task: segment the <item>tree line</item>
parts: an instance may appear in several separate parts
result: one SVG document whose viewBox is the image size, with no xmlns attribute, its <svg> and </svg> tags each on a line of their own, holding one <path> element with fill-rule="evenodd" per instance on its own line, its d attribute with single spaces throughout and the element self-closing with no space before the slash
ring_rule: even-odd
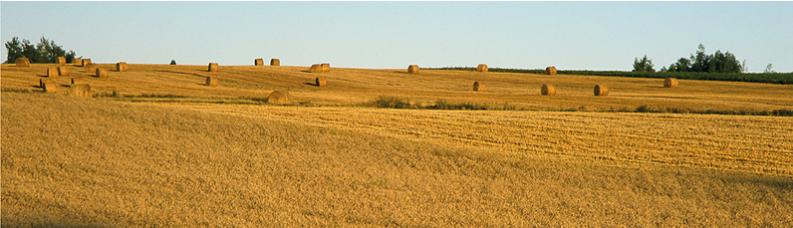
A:
<svg viewBox="0 0 793 228">
<path fill-rule="evenodd" d="M 738 61 L 735 55 L 728 51 L 722 52 L 719 50 L 712 54 L 706 54 L 704 45 L 700 44 L 695 54 L 691 54 L 689 58 L 681 58 L 667 67 L 663 67 L 658 71 L 663 72 L 696 72 L 719 73 L 746 73 L 746 63 Z M 646 55 L 640 59 L 638 58 L 634 58 L 633 68 L 633 72 L 655 72 L 654 66 L 651 59 L 650 61 Z"/>
<path fill-rule="evenodd" d="M 5 63 L 11 63 L 15 62 L 17 58 L 26 57 L 30 60 L 31 63 L 56 63 L 58 56 L 64 56 L 69 63 L 76 57 L 76 53 L 72 50 L 66 51 L 62 46 L 58 45 L 53 41 L 42 37 L 37 44 L 33 44 L 29 40 L 25 39 L 20 40 L 18 37 L 13 37 L 11 40 L 5 43 L 8 55 Z"/>
</svg>

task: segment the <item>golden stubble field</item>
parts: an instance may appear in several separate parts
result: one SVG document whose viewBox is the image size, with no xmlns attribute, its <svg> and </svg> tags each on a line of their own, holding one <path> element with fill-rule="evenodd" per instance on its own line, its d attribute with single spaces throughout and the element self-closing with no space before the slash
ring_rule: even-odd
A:
<svg viewBox="0 0 793 228">
<path fill-rule="evenodd" d="M 661 88 L 662 80 L 560 75 L 556 76 L 423 70 L 421 75 L 408 75 L 399 70 L 335 69 L 328 74 L 329 87 L 318 88 L 308 85 L 317 74 L 303 72 L 307 67 L 221 67 L 219 88 L 201 86 L 206 66 L 130 65 L 129 72 L 111 72 L 109 79 L 86 78 L 97 93 L 115 92 L 130 96 L 83 98 L 38 93 L 34 87 L 45 68 L 36 64 L 28 70 L 2 65 L 2 225 L 194 226 L 199 225 L 404 225 L 408 226 L 563 225 L 640 225 L 791 226 L 793 216 L 793 118 L 761 116 L 542 111 L 583 107 L 603 109 L 652 105 L 695 109 L 752 110 L 790 109 L 793 104 L 791 86 L 754 83 L 714 82 L 681 80 L 681 87 L 672 90 Z M 446 100 L 460 102 L 505 103 L 535 111 L 463 111 L 384 109 L 363 105 L 381 96 L 397 96 L 420 101 Z M 287 89 L 305 105 L 277 106 L 237 102 L 263 96 L 276 89 Z M 544 81 L 555 83 L 559 90 L 556 97 L 539 97 L 539 87 Z M 607 83 L 612 91 L 610 97 L 591 97 L 593 83 Z M 480 93 L 469 92 L 474 79 L 486 83 L 488 91 Z M 61 78 L 65 93 L 68 78 Z M 85 76 L 75 67 L 77 78 Z"/>
</svg>

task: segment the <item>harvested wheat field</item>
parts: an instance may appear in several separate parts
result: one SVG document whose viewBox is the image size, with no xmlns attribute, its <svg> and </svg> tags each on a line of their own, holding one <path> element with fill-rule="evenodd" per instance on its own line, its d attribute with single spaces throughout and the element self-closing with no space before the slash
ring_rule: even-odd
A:
<svg viewBox="0 0 793 228">
<path fill-rule="evenodd" d="M 664 79 L 510 73 L 421 69 L 421 75 L 408 74 L 404 69 L 364 69 L 336 68 L 320 75 L 332 83 L 322 87 L 314 86 L 318 75 L 305 66 L 260 67 L 223 65 L 223 71 L 209 73 L 206 65 L 145 65 L 130 63 L 129 70 L 100 80 L 81 67 L 66 65 L 71 75 L 48 79 L 60 89 L 44 94 L 38 83 L 53 64 L 2 65 L 2 225 L 79 226 L 349 226 L 579 226 L 791 226 L 793 219 L 793 117 L 761 115 L 793 109 L 793 85 L 684 80 L 674 89 L 664 88 Z M 90 97 L 69 96 L 71 79 L 90 86 Z M 274 91 L 288 91 L 289 104 L 268 104 L 267 97 Z M 608 85 L 609 96 L 592 96 L 595 84 Z M 555 86 L 555 96 L 541 96 L 543 82 Z M 208 76 L 217 76 L 220 87 L 204 86 Z M 488 87 L 476 93 L 470 88 L 475 80 Z M 97 64 L 98 68 L 111 69 L 113 65 Z"/>
</svg>

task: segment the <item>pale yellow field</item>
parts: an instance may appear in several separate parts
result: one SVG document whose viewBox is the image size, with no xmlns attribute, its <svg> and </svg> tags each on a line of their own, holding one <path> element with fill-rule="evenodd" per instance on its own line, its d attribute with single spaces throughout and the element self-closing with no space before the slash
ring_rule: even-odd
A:
<svg viewBox="0 0 793 228">
<path fill-rule="evenodd" d="M 68 78 L 62 78 L 64 88 L 57 94 L 41 94 L 34 86 L 45 71 L 43 65 L 25 69 L 2 65 L 2 225 L 194 226 L 198 225 L 275 226 L 283 225 L 524 226 L 534 225 L 747 226 L 793 226 L 793 122 L 792 117 L 604 112 L 559 112 L 547 110 L 579 109 L 594 110 L 629 108 L 645 105 L 703 110 L 767 110 L 793 109 L 793 87 L 786 85 L 682 80 L 679 89 L 662 89 L 661 80 L 610 77 L 556 76 L 423 70 L 421 75 L 407 75 L 398 70 L 336 69 L 328 74 L 329 86 L 323 89 L 307 85 L 317 74 L 304 73 L 305 67 L 223 67 L 218 88 L 201 87 L 205 66 L 130 65 L 130 72 L 112 72 L 108 80 L 85 78 L 99 94 L 116 90 L 122 97 L 79 98 L 66 96 Z M 384 109 L 366 105 L 380 96 L 398 96 L 424 103 L 442 99 L 456 102 L 507 103 L 532 111 L 467 111 Z M 253 102 L 274 90 L 288 88 L 301 105 L 275 106 Z M 539 97 L 539 87 L 544 80 L 555 83 L 560 91 L 556 97 Z M 590 89 L 596 82 L 608 84 L 613 93 L 608 97 L 593 97 Z M 487 93 L 469 92 L 473 80 L 486 82 Z"/>
<path fill-rule="evenodd" d="M 203 85 L 206 76 L 210 75 L 206 66 L 131 65 L 128 72 L 110 72 L 110 80 L 104 80 L 91 77 L 81 67 L 70 67 L 74 77 L 89 82 L 96 92 L 116 91 L 123 95 L 173 95 L 194 98 L 224 99 L 231 102 L 265 96 L 274 90 L 289 90 L 298 101 L 316 106 L 353 106 L 371 102 L 381 96 L 392 96 L 405 98 L 418 102 L 433 102 L 439 99 L 444 99 L 450 102 L 467 102 L 487 104 L 510 104 L 520 109 L 537 110 L 565 110 L 569 109 L 600 110 L 627 108 L 631 110 L 641 105 L 680 108 L 695 110 L 742 110 L 753 111 L 764 110 L 793 109 L 793 85 L 754 83 L 680 80 L 680 87 L 673 89 L 663 88 L 663 79 L 561 75 L 556 76 L 510 73 L 484 73 L 461 71 L 422 70 L 420 75 L 407 74 L 405 69 L 382 70 L 334 68 L 330 73 L 317 74 L 307 73 L 307 67 L 285 67 L 221 66 L 221 72 L 215 73 L 220 80 L 220 87 L 210 89 Z M 46 74 L 46 68 L 54 65 L 35 64 L 30 68 L 18 68 L 5 63 L 2 78 L 3 88 L 16 88 L 37 90 L 38 79 Z M 557 86 L 557 97 L 540 97 L 540 87 L 544 81 Z M 603 83 L 609 87 L 611 94 L 607 97 L 593 97 L 593 88 L 596 83 Z M 310 85 L 318 74 L 328 78 L 329 86 L 321 89 Z M 472 93 L 473 81 L 481 81 L 486 87 L 486 92 Z M 63 77 L 58 81 L 65 86 L 69 83 L 69 77 Z M 113 70 L 112 63 L 99 66 Z"/>
</svg>

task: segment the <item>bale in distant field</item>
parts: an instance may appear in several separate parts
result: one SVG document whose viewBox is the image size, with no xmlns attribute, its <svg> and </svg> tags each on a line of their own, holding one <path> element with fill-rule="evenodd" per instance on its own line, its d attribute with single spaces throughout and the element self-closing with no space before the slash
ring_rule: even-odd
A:
<svg viewBox="0 0 793 228">
<path fill-rule="evenodd" d="M 272 104 L 289 104 L 291 99 L 290 98 L 288 92 L 284 91 L 273 91 L 267 98 L 267 103 Z"/>
<path fill-rule="evenodd" d="M 170 65 L 177 65 L 176 61 L 175 60 L 171 60 Z"/>
<path fill-rule="evenodd" d="M 664 81 L 664 87 L 669 88 L 673 88 L 677 87 L 679 83 L 677 79 L 675 78 L 673 78 L 669 77 L 671 78 L 666 78 Z"/>
<path fill-rule="evenodd" d="M 208 72 L 219 72 L 219 64 L 217 63 L 209 63 L 208 66 Z"/>
<path fill-rule="evenodd" d="M 479 72 L 488 72 L 488 65 L 486 64 L 479 64 L 477 67 L 476 71 Z"/>
<path fill-rule="evenodd" d="M 96 69 L 98 68 L 97 65 L 93 64 L 89 64 L 84 67 L 85 71 L 86 72 L 90 74 L 95 73 Z"/>
<path fill-rule="evenodd" d="M 65 65 L 66 63 L 66 58 L 64 56 L 61 56 L 57 57 L 56 63 L 60 65 Z"/>
<path fill-rule="evenodd" d="M 322 64 L 314 64 L 309 68 L 309 72 L 314 73 L 320 73 L 324 72 L 322 70 Z"/>
<path fill-rule="evenodd" d="M 58 75 L 61 76 L 69 76 L 70 74 L 68 68 L 65 66 L 58 66 L 57 69 Z"/>
<path fill-rule="evenodd" d="M 46 94 L 47 93 L 55 93 L 57 90 L 57 82 L 56 84 L 55 80 L 47 80 L 41 79 L 40 82 L 40 86 Z"/>
<path fill-rule="evenodd" d="M 419 66 L 417 65 L 409 65 L 407 72 L 413 74 L 418 74 L 419 72 Z"/>
<path fill-rule="evenodd" d="M 263 58 L 256 58 L 254 62 L 254 65 L 257 66 L 262 66 L 264 65 Z"/>
<path fill-rule="evenodd" d="M 82 63 L 82 59 L 80 58 L 75 57 L 73 58 L 71 63 L 74 65 L 81 65 Z"/>
<path fill-rule="evenodd" d="M 547 67 L 546 68 L 546 74 L 549 75 L 557 75 L 557 70 L 555 66 L 549 66 Z"/>
<path fill-rule="evenodd" d="M 554 86 L 550 84 L 546 83 L 544 83 L 541 88 L 541 95 L 546 96 L 551 96 L 556 94 L 556 90 Z"/>
<path fill-rule="evenodd" d="M 127 71 L 128 67 L 127 63 L 125 62 L 120 62 L 116 63 L 116 71 L 121 72 Z"/>
<path fill-rule="evenodd" d="M 328 63 L 322 63 L 321 66 L 322 72 L 330 72 L 330 64 Z"/>
<path fill-rule="evenodd" d="M 597 96 L 606 96 L 609 94 L 609 90 L 608 89 L 605 85 L 597 84 L 596 84 L 594 88 L 594 95 Z"/>
<path fill-rule="evenodd" d="M 30 67 L 30 60 L 26 57 L 20 57 L 15 60 L 15 65 L 18 67 Z"/>
<path fill-rule="evenodd" d="M 327 81 L 326 77 L 322 76 L 320 76 L 315 78 L 315 86 L 319 87 L 323 87 L 327 85 Z"/>
<path fill-rule="evenodd" d="M 47 69 L 47 77 L 51 78 L 58 77 L 58 71 L 56 67 L 50 67 L 48 68 Z"/>
<path fill-rule="evenodd" d="M 79 97 L 90 97 L 91 95 L 91 89 L 90 85 L 86 84 L 76 84 L 71 86 L 69 95 Z"/>
<path fill-rule="evenodd" d="M 205 85 L 208 86 L 213 87 L 217 87 L 219 83 L 219 80 L 214 76 L 209 76 L 207 77 L 206 78 Z"/>
<path fill-rule="evenodd" d="M 87 65 L 92 65 L 92 62 L 90 58 L 88 59 L 82 59 L 81 62 L 81 66 L 84 67 L 89 66 Z"/>
<path fill-rule="evenodd" d="M 484 91 L 484 85 L 477 81 L 476 80 L 473 84 L 473 91 L 475 92 Z"/>
<path fill-rule="evenodd" d="M 272 58 L 270 62 L 270 65 L 273 66 L 279 66 L 281 65 L 280 60 L 281 59 L 276 58 Z"/>
<path fill-rule="evenodd" d="M 99 78 L 107 78 L 109 75 L 107 70 L 105 69 L 100 68 L 96 68 L 95 72 L 95 76 Z"/>
</svg>

